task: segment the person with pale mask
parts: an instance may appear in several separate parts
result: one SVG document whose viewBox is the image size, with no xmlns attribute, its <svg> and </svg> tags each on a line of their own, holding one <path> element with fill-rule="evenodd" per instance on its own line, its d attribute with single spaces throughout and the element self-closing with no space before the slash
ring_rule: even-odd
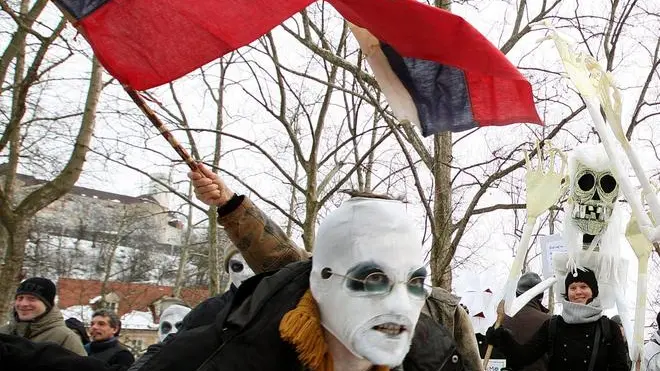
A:
<svg viewBox="0 0 660 371">
<path fill-rule="evenodd" d="M 189 307 L 178 304 L 174 304 L 167 307 L 162 313 L 159 320 L 159 342 L 163 342 L 167 336 L 176 334 L 181 328 L 185 317 L 191 310 Z"/>
<path fill-rule="evenodd" d="M 231 303 L 238 288 L 243 282 L 255 274 L 247 264 L 245 260 L 237 249 L 233 248 L 225 253 L 224 268 L 229 277 L 229 288 L 226 292 L 212 297 L 199 304 L 194 310 L 181 305 L 172 305 L 162 312 L 159 328 L 159 342 L 148 347 L 146 352 L 133 364 L 129 371 L 141 370 L 162 350 L 164 345 L 172 341 L 177 334 L 213 323 L 217 315 L 224 310 L 227 305 Z"/>
<path fill-rule="evenodd" d="M 231 194 L 216 198 L 217 193 L 204 191 L 204 185 L 193 180 L 198 197 L 206 203 L 218 206 L 219 223 L 258 276 L 242 283 L 230 308 L 218 314 L 214 322 L 191 331 L 180 332 L 162 351 L 143 366 L 141 370 L 218 370 L 225 369 L 260 370 L 387 370 L 403 363 L 405 370 L 459 370 L 463 368 L 459 355 L 431 347 L 438 344 L 438 325 L 428 315 L 419 315 L 429 291 L 424 282 L 427 273 L 423 263 L 421 238 L 400 201 L 360 197 L 351 199 L 324 219 L 317 231 L 314 259 L 310 261 L 306 252 L 296 247 L 281 230 L 245 197 Z M 422 342 L 411 348 L 413 336 L 421 336 Z M 407 353 L 421 357 L 411 360 Z"/>
<path fill-rule="evenodd" d="M 409 349 L 415 325 L 429 290 L 425 282 L 427 271 L 423 263 L 421 237 L 401 202 L 392 200 L 354 198 L 347 201 L 337 210 L 326 218 L 318 230 L 310 280 L 310 292 L 302 300 L 313 300 L 318 306 L 324 337 L 328 343 L 330 356 L 342 355 L 341 359 L 334 360 L 335 369 L 341 369 L 340 364 L 359 366 L 354 369 L 367 369 L 374 365 L 394 367 L 402 363 Z M 287 317 L 294 316 L 295 311 L 286 315 L 280 326 L 281 332 L 286 339 L 295 341 L 299 324 Z"/>
<path fill-rule="evenodd" d="M 532 363 L 547 353 L 550 371 L 561 371 L 565 370 L 584 371 L 606 370 L 611 371 L 628 371 L 627 357 L 624 340 L 617 324 L 602 314 L 602 308 L 600 303 L 598 282 L 593 271 L 587 268 L 579 268 L 574 272 L 569 272 L 565 279 L 565 296 L 562 302 L 562 314 L 546 320 L 535 334 L 524 344 L 517 343 L 509 330 L 504 327 L 489 328 L 486 335 L 488 342 L 499 348 L 507 357 L 507 365 L 516 369 Z"/>
<path fill-rule="evenodd" d="M 226 254 L 224 264 L 225 271 L 229 276 L 230 290 L 234 290 L 240 286 L 242 282 L 255 275 L 254 273 L 250 267 L 249 267 L 244 258 L 236 248 L 231 248 Z"/>
</svg>

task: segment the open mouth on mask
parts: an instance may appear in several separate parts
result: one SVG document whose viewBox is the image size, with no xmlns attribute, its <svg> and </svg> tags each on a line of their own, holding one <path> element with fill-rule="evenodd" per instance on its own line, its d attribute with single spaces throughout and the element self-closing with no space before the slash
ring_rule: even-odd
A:
<svg viewBox="0 0 660 371">
<path fill-rule="evenodd" d="M 601 202 L 597 203 L 578 204 L 574 207 L 572 217 L 576 219 L 589 220 L 594 220 L 603 222 L 608 220 L 612 213 L 612 209 L 611 206 Z"/>
<path fill-rule="evenodd" d="M 372 327 L 373 330 L 378 331 L 386 335 L 392 337 L 400 336 L 403 332 L 408 331 L 408 328 L 404 325 L 388 322 L 386 323 L 380 324 Z"/>
</svg>

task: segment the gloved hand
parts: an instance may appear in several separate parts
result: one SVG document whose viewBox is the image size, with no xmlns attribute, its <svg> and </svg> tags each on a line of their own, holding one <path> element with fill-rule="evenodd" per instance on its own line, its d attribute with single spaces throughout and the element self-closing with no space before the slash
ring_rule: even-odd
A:
<svg viewBox="0 0 660 371">
<path fill-rule="evenodd" d="M 486 340 L 488 344 L 491 344 L 496 347 L 500 347 L 503 341 L 506 337 L 510 335 L 509 331 L 502 327 L 496 329 L 492 326 L 487 329 L 486 335 Z"/>
</svg>

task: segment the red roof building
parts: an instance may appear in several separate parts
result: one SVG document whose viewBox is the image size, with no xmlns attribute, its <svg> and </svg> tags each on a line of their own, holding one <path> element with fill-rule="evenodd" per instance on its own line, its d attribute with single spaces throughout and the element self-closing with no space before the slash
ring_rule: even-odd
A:
<svg viewBox="0 0 660 371">
<path fill-rule="evenodd" d="M 116 313 L 121 316 L 132 311 L 150 311 L 156 315 L 157 310 L 153 306 L 165 297 L 171 297 L 173 293 L 173 287 L 147 284 L 109 281 L 106 286 L 105 293 L 106 297 L 110 296 L 114 298 Z M 78 305 L 93 305 L 100 297 L 101 293 L 102 281 L 65 278 L 59 278 L 57 285 L 58 305 L 62 309 Z M 208 289 L 204 286 L 194 288 L 182 288 L 180 299 L 192 308 L 201 302 L 208 298 Z"/>
</svg>

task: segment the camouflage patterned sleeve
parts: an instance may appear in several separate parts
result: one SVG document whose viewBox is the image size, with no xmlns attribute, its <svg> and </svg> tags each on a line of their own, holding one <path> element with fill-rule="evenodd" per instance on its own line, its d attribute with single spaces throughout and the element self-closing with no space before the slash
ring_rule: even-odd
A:
<svg viewBox="0 0 660 371">
<path fill-rule="evenodd" d="M 224 207 L 218 210 L 219 217 L 218 222 L 225 230 L 230 239 L 239 250 L 252 270 L 257 273 L 276 270 L 292 262 L 308 259 L 309 255 L 304 249 L 300 249 L 283 231 L 279 226 L 245 196 L 236 196 L 227 204 L 231 204 L 231 211 Z"/>
</svg>

